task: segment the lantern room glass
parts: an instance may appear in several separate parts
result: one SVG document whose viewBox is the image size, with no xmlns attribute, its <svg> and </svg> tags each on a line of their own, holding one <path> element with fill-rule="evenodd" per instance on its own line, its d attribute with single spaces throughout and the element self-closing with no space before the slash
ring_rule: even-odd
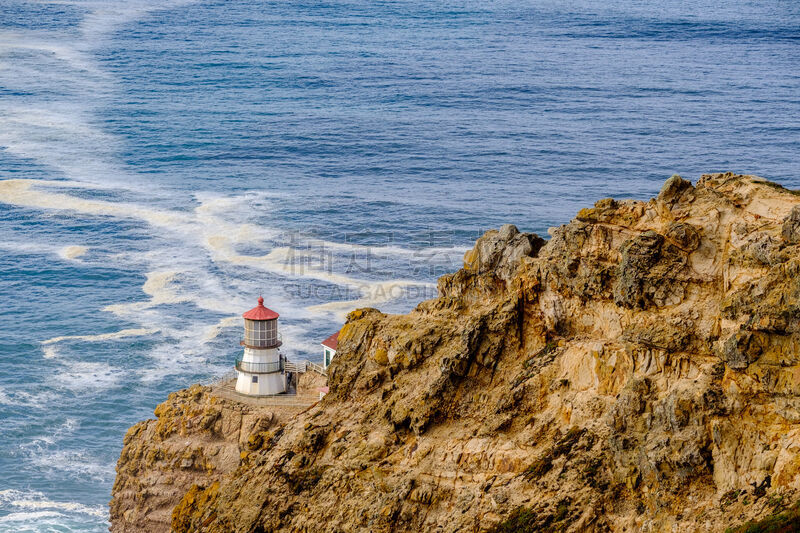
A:
<svg viewBox="0 0 800 533">
<path fill-rule="evenodd" d="M 271 347 L 278 344 L 277 320 L 257 321 L 249 320 L 245 320 L 245 344 L 249 346 L 258 347 Z"/>
</svg>

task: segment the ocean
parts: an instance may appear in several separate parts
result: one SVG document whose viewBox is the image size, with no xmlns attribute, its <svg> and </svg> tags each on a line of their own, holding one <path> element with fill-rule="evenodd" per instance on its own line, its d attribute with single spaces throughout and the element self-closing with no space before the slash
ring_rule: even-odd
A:
<svg viewBox="0 0 800 533">
<path fill-rule="evenodd" d="M 758 174 L 789 187 L 800 188 L 800 3 L 789 0 L 728 1 L 510 2 L 168 0 L 0 0 L 0 532 L 95 532 L 108 528 L 107 505 L 125 430 L 151 414 L 169 392 L 228 373 L 240 349 L 241 316 L 261 296 L 279 313 L 285 353 L 291 358 L 321 361 L 320 341 L 339 328 L 348 310 L 365 305 L 399 313 L 436 294 L 436 277 L 459 268 L 464 252 L 483 231 L 508 222 L 543 235 L 601 197 L 649 199 L 673 172 L 695 181 L 702 173 L 721 171 Z"/>
</svg>

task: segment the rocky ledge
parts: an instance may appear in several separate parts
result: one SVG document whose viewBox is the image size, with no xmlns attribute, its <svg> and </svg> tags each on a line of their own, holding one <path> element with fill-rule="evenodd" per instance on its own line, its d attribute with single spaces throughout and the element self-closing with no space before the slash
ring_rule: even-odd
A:
<svg viewBox="0 0 800 533">
<path fill-rule="evenodd" d="M 353 311 L 342 329 L 325 399 L 306 411 L 282 418 L 216 400 L 205 388 L 179 392 L 156 410 L 157 419 L 134 427 L 126 437 L 111 503 L 112 531 L 247 532 L 464 531 L 721 531 L 751 519 L 792 520 L 800 483 L 800 195 L 754 176 L 704 175 L 695 186 L 674 175 L 650 202 L 601 200 L 566 225 L 552 230 L 549 242 L 510 226 L 487 232 L 465 256 L 464 268 L 439 280 L 439 298 L 423 302 L 408 315 L 387 315 L 371 308 Z"/>
</svg>

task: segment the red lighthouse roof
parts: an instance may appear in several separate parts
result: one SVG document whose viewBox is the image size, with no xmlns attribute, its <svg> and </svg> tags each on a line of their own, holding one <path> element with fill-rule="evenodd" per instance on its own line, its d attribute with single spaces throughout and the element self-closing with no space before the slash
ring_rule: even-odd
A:
<svg viewBox="0 0 800 533">
<path fill-rule="evenodd" d="M 259 297 L 257 306 L 243 314 L 243 318 L 251 320 L 271 320 L 279 318 L 279 314 L 267 308 L 263 304 L 264 300 L 263 297 Z"/>
</svg>

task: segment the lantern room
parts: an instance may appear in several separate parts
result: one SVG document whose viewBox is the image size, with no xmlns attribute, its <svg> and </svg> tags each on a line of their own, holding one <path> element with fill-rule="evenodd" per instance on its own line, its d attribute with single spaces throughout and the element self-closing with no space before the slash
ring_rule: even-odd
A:
<svg viewBox="0 0 800 533">
<path fill-rule="evenodd" d="M 277 322 L 279 314 L 267 308 L 263 304 L 263 297 L 259 297 L 258 302 L 258 306 L 243 314 L 245 326 L 245 337 L 241 345 L 259 348 L 270 348 L 279 347 L 281 343 L 278 337 Z"/>
<path fill-rule="evenodd" d="M 241 344 L 244 348 L 243 356 L 236 361 L 237 380 L 235 390 L 240 393 L 251 396 L 265 396 L 285 393 L 287 389 L 287 381 L 285 365 L 285 359 L 279 350 L 281 343 L 277 322 L 279 314 L 265 307 L 263 298 L 259 297 L 257 306 L 243 314 L 245 330 L 245 334 Z"/>
</svg>

